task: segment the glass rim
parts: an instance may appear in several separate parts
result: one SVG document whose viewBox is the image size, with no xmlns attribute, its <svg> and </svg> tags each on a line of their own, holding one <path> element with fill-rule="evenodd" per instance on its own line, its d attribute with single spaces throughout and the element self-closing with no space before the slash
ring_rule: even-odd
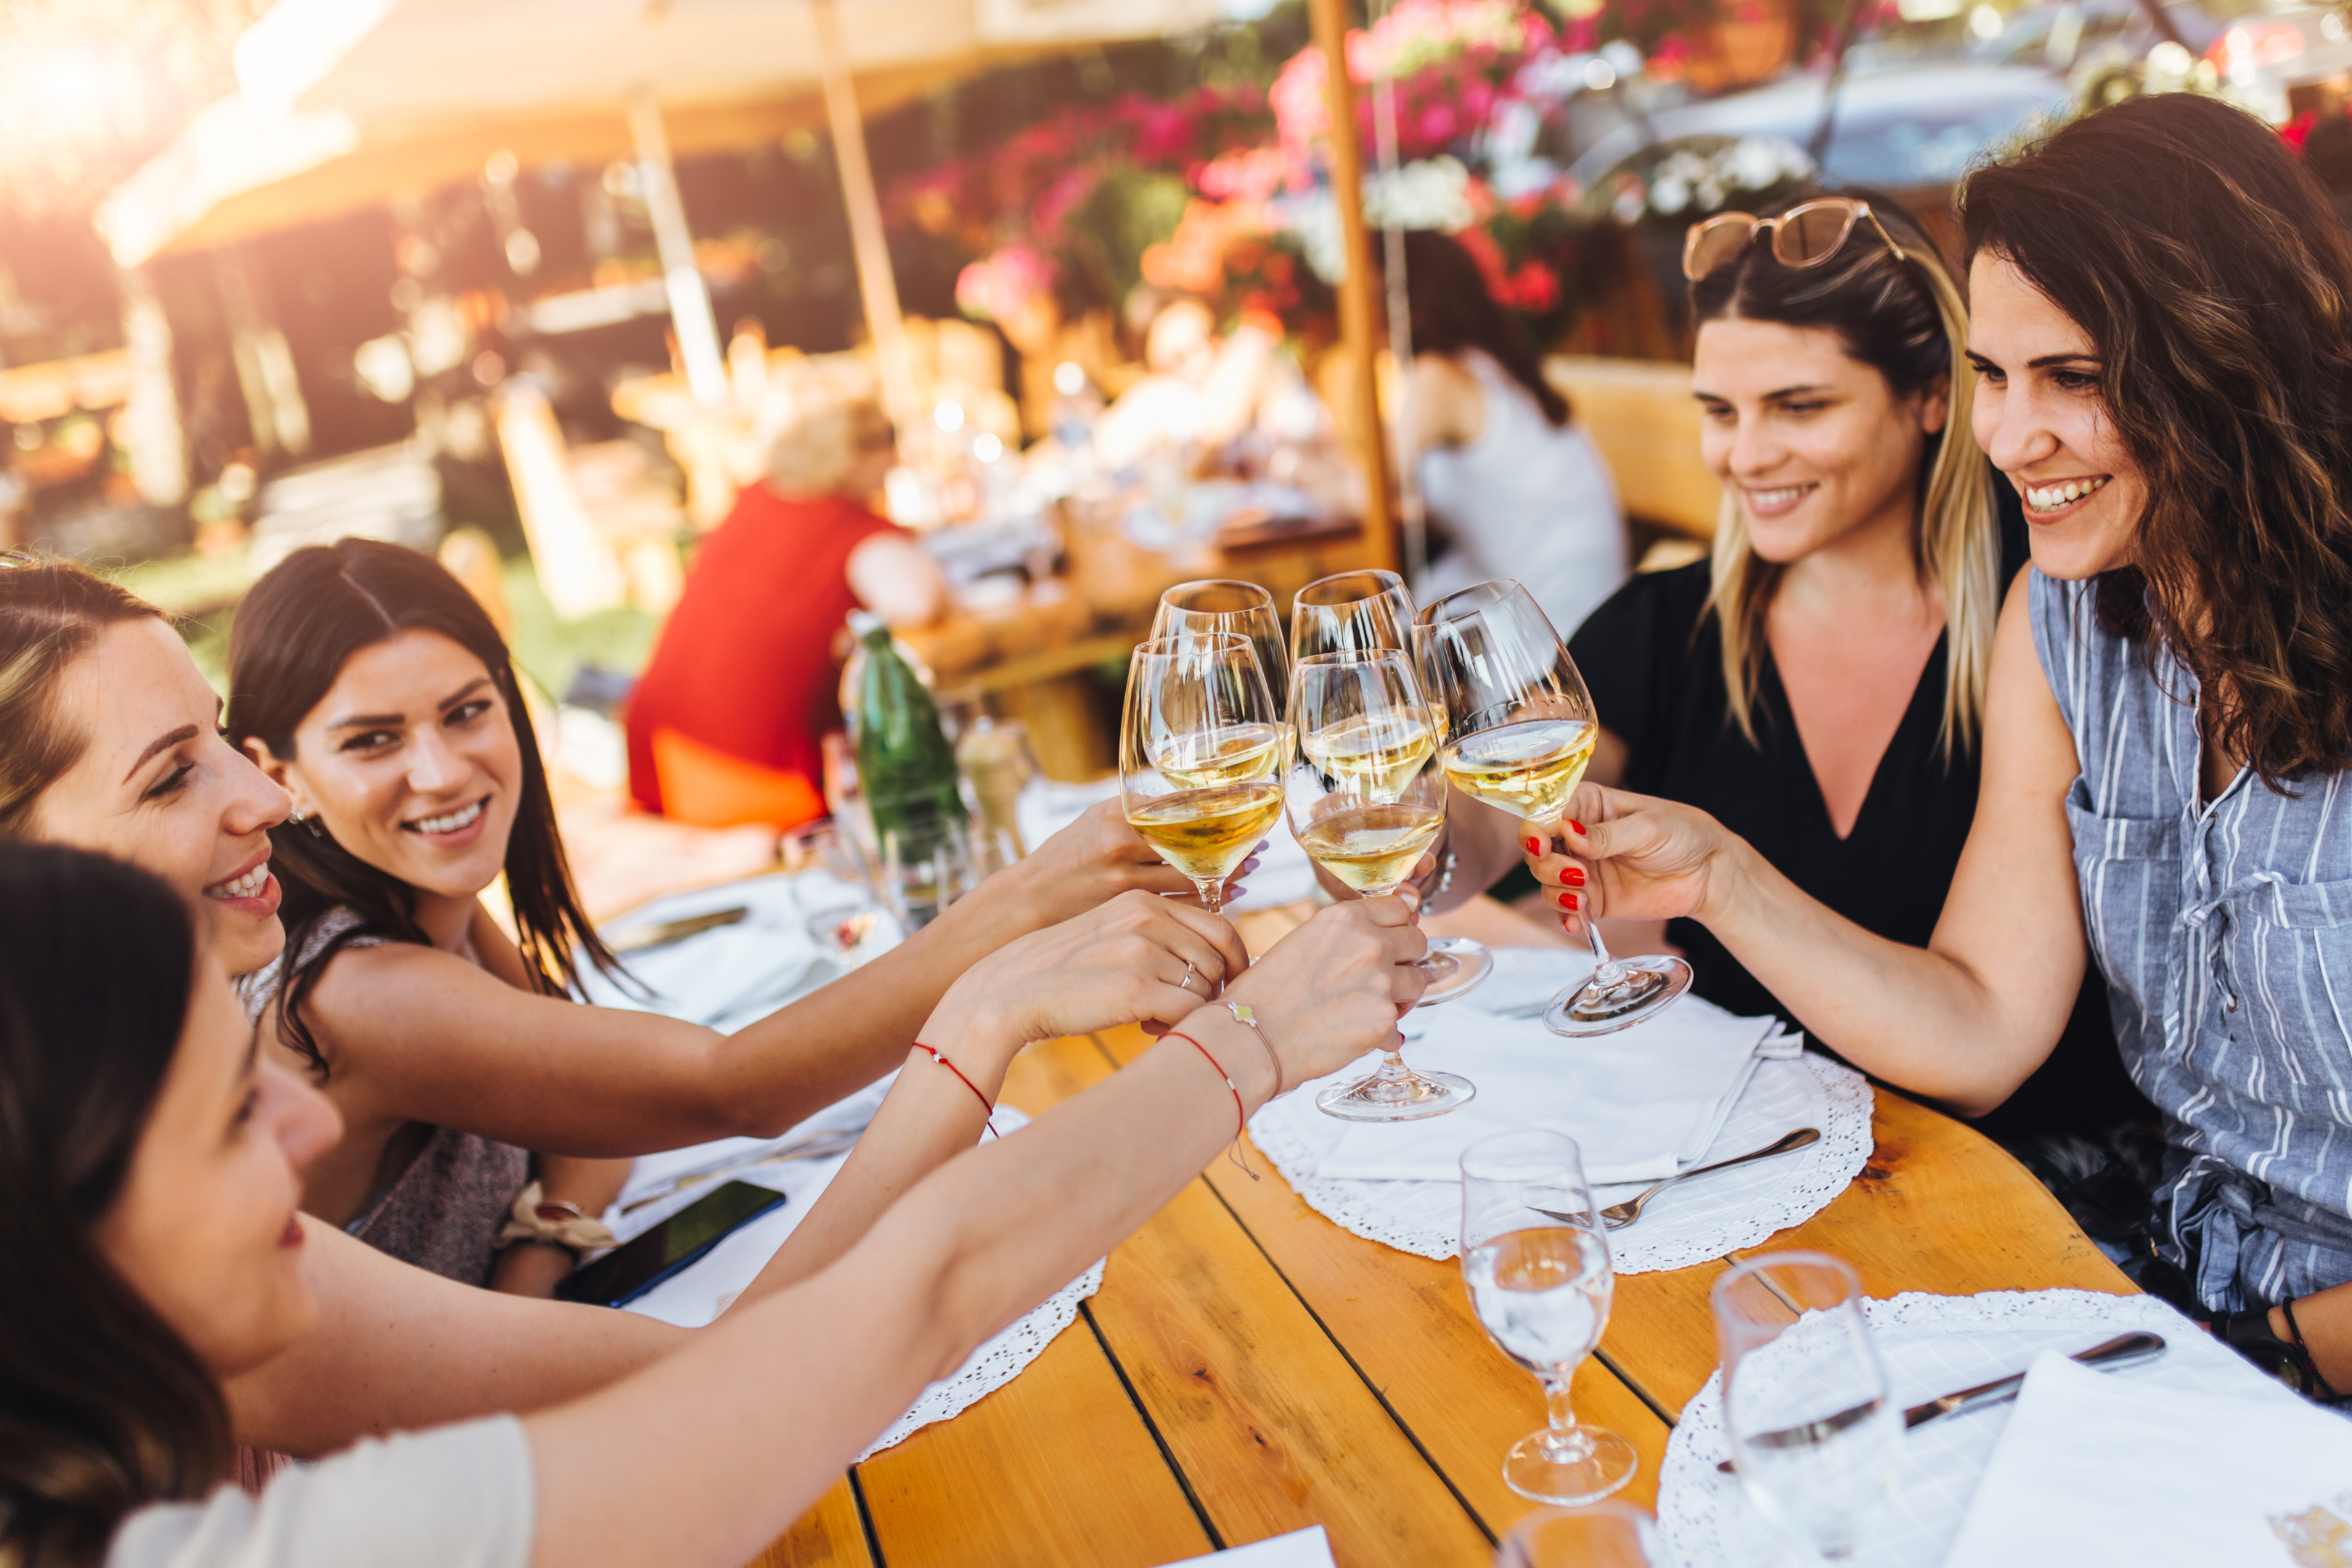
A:
<svg viewBox="0 0 2352 1568">
<path fill-rule="evenodd" d="M 1252 639 L 1243 634 L 1227 630 L 1190 630 L 1139 641 L 1132 649 L 1131 658 L 1176 658 L 1189 655 L 1196 657 L 1205 652 L 1247 651 L 1255 662 L 1257 648 Z"/>
<path fill-rule="evenodd" d="M 1490 580 L 1454 591 L 1422 606 L 1415 616 L 1415 625 L 1433 627 L 1464 618 L 1469 614 L 1512 596 L 1514 593 L 1525 594 L 1524 586 L 1515 579 L 1502 578 Z M 1454 613 L 1439 615 L 1450 607 Z"/>
<path fill-rule="evenodd" d="M 1719 1317 L 1728 1310 L 1744 1321 L 1757 1321 L 1728 1301 L 1729 1291 L 1738 1282 L 1759 1277 L 1771 1268 L 1796 1267 L 1821 1268 L 1842 1278 L 1847 1288 L 1844 1297 L 1832 1306 L 1843 1306 L 1866 1300 L 1858 1273 L 1848 1261 L 1831 1253 L 1810 1249 L 1794 1249 L 1757 1255 L 1741 1260 L 1720 1275 L 1710 1289 L 1710 1307 Z M 1765 1289 L 1785 1307 L 1792 1306 L 1766 1280 L 1759 1280 Z M 1811 1306 L 1793 1309 L 1801 1317 L 1804 1312 L 1827 1309 Z"/>
<path fill-rule="evenodd" d="M 1576 1180 L 1589 1188 L 1584 1177 L 1580 1144 L 1571 1135 L 1552 1129 L 1522 1127 L 1491 1133 L 1470 1143 L 1457 1158 L 1457 1167 L 1465 1182 L 1474 1179 L 1485 1181 L 1513 1181 L 1520 1178 L 1473 1173 L 1473 1161 L 1497 1150 L 1496 1146 L 1520 1140 L 1538 1139 L 1553 1141 L 1565 1147 L 1563 1152 L 1570 1171 Z"/>
<path fill-rule="evenodd" d="M 1380 598 L 1390 593 L 1406 587 L 1403 580 L 1398 573 L 1378 568 L 1358 568 L 1328 574 L 1303 586 L 1293 596 L 1293 608 L 1335 609 Z M 1316 590 L 1327 584 L 1359 578 L 1377 581 L 1381 584 L 1375 591 L 1343 598 L 1326 599 L 1310 597 Z"/>
<path fill-rule="evenodd" d="M 1257 609 L 1274 607 L 1274 595 L 1264 585 L 1242 579 L 1200 579 L 1179 584 L 1163 590 L 1157 602 L 1161 607 L 1189 615 L 1216 616 L 1246 614 Z M 1230 609 L 1218 610 L 1197 607 L 1176 602 L 1176 596 L 1192 591 L 1213 590 L 1240 590 L 1245 595 L 1257 595 L 1256 599 Z"/>
<path fill-rule="evenodd" d="M 1292 658 L 1290 662 L 1294 672 L 1308 666 L 1327 666 L 1336 668 L 1342 665 L 1377 662 L 1384 658 L 1402 661 L 1410 670 L 1413 663 L 1411 652 L 1402 647 L 1377 647 L 1339 649 Z"/>
</svg>

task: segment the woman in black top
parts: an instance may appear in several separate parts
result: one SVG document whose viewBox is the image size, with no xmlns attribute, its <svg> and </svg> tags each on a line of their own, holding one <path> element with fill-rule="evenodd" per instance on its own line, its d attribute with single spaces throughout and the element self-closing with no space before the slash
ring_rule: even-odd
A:
<svg viewBox="0 0 2352 1568">
<path fill-rule="evenodd" d="M 1798 221 L 1744 232 L 1738 219 L 1691 242 L 1696 343 L 1694 388 L 1705 414 L 1703 451 L 1727 490 L 1711 563 L 1635 577 L 1582 624 L 1570 643 L 1604 730 L 1588 778 L 1703 807 L 1761 848 L 1803 889 L 1874 932 L 1923 945 L 1933 931 L 1975 810 L 1984 687 L 2001 591 L 2026 560 L 2021 516 L 2003 530 L 1983 458 L 1965 435 L 1974 376 L 1965 361 L 1966 315 L 1943 259 L 1909 216 L 1889 201 L 1815 201 Z M 2100 1133 L 2148 1109 L 2125 1077 L 2098 990 L 2086 984 L 2066 1038 L 2047 1064 L 1979 1127 L 2015 1146 L 2054 1133 Z M 1693 962 L 1697 992 L 1737 1014 L 1790 1013 L 1696 921 L 1679 921 L 1667 932 Z"/>
</svg>

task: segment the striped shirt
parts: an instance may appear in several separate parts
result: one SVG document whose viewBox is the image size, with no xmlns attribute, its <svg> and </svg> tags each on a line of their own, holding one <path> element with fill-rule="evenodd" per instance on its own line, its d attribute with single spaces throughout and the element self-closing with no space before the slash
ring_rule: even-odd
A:
<svg viewBox="0 0 2352 1568">
<path fill-rule="evenodd" d="M 2065 800 L 2090 948 L 2109 985 L 2114 1025 L 2128 1073 L 2167 1119 L 2168 1151 L 2156 1205 L 2161 1251 L 2188 1269 L 2207 1308 L 2240 1311 L 2352 1280 L 2352 805 L 2345 773 L 2304 775 L 2283 795 L 2243 769 L 2215 801 L 2200 803 L 2198 682 L 2181 663 L 2159 648 L 2152 673 L 2144 646 L 2110 635 L 2096 623 L 2096 582 L 2057 583 L 2034 571 L 2028 588 L 2032 630 L 2041 662 L 2075 744 L 2081 770 Z"/>
</svg>

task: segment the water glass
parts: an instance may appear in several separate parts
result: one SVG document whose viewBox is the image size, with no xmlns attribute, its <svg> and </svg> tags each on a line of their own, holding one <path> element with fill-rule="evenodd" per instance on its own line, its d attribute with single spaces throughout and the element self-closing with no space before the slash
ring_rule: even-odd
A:
<svg viewBox="0 0 2352 1568">
<path fill-rule="evenodd" d="M 1495 1558 L 1495 1568 L 1647 1568 L 1657 1551 L 1655 1524 L 1645 1511 L 1624 1501 L 1612 1500 L 1577 1509 L 1542 1508 L 1524 1517 L 1503 1537 Z"/>
<path fill-rule="evenodd" d="M 880 833 L 881 883 L 884 899 L 908 935 L 932 921 L 981 880 L 967 825 L 942 816 L 919 826 L 885 828 Z"/>
<path fill-rule="evenodd" d="M 1475 1312 L 1491 1341 L 1512 1361 L 1537 1377 L 1547 1396 L 1549 1425 L 1510 1448 L 1501 1472 L 1511 1489 L 1533 1500 L 1571 1506 L 1595 1501 L 1622 1488 L 1637 1470 L 1638 1458 L 1626 1439 L 1606 1429 L 1580 1425 L 1572 1411 L 1570 1393 L 1573 1373 L 1601 1341 L 1613 1298 L 1613 1277 L 1603 1226 L 1584 1175 L 1577 1142 L 1560 1132 L 1529 1129 L 1499 1133 L 1474 1143 L 1462 1154 L 1462 1269 Z"/>
<path fill-rule="evenodd" d="M 852 958 L 881 919 L 881 904 L 873 864 L 857 839 L 828 818 L 790 833 L 780 842 L 779 852 L 783 870 L 793 877 L 792 891 L 809 934 L 821 949 L 842 958 Z"/>
<path fill-rule="evenodd" d="M 1861 1284 L 1851 1266 L 1825 1253 L 1789 1252 L 1754 1257 L 1721 1275 L 1711 1291 L 1721 1355 L 1723 1420 L 1734 1466 L 1748 1497 L 1776 1527 L 1828 1560 L 1852 1556 L 1868 1518 L 1892 1491 L 1900 1464 L 1902 1419 L 1863 1311 Z"/>
</svg>

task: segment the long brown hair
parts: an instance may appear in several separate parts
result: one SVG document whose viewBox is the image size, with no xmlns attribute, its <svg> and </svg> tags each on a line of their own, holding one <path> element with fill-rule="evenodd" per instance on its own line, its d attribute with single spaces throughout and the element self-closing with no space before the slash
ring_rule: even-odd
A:
<svg viewBox="0 0 2352 1568">
<path fill-rule="evenodd" d="M 1949 403 L 1944 431 L 1927 438 L 1922 467 L 1914 542 L 1919 574 L 1943 595 L 1947 626 L 1946 686 L 1940 737 L 1945 754 L 1972 745 L 1982 714 L 2001 591 L 1998 530 L 1984 458 L 1968 434 L 1976 374 L 1965 356 L 1968 315 L 1940 253 L 1909 213 L 1883 195 L 1855 191 L 1910 258 L 1898 261 L 1865 217 L 1828 260 L 1800 269 L 1781 266 L 1761 230 L 1737 259 L 1692 284 L 1693 326 L 1732 317 L 1834 332 L 1850 356 L 1879 372 L 1897 399 L 1940 388 Z M 1752 710 L 1766 646 L 1764 621 L 1782 568 L 1754 556 L 1744 511 L 1727 489 L 1715 538 L 1709 612 L 1718 618 L 1730 716 L 1751 743 L 1756 738 Z M 1811 197 L 1809 193 L 1766 210 L 1769 216 Z"/>
<path fill-rule="evenodd" d="M 2297 773 L 2343 770 L 2352 751 L 2352 247 L 2328 199 L 2267 124 L 2218 100 L 2179 92 L 2135 99 L 2074 122 L 2015 161 L 1974 172 L 1961 198 L 1968 250 L 2004 258 L 2091 337 L 2100 355 L 2104 407 L 2144 478 L 2145 508 L 2137 524 L 2133 565 L 2101 574 L 2095 602 L 2105 628 L 2176 655 L 2215 704 L 2221 746 L 2245 760 L 2273 790 Z"/>
<path fill-rule="evenodd" d="M 505 701 L 520 754 L 522 790 L 503 863 L 521 952 L 545 994 L 563 994 L 580 979 L 575 946 L 604 973 L 619 974 L 619 966 L 582 908 L 558 829 L 544 767 L 509 650 L 478 601 L 436 561 L 402 546 L 358 539 L 296 551 L 257 582 L 241 605 L 231 635 L 228 736 L 234 745 L 257 740 L 282 763 L 296 759 L 295 730 L 325 696 L 354 653 L 409 630 L 429 630 L 448 637 L 482 660 Z M 281 880 L 288 956 L 278 980 L 280 1036 L 324 1077 L 328 1066 L 300 1010 L 331 957 L 362 933 L 425 945 L 429 940 L 415 921 L 415 889 L 351 853 L 315 820 L 272 829 L 273 866 Z M 311 932 L 339 906 L 356 913 L 361 922 L 311 951 Z"/>
<path fill-rule="evenodd" d="M 1540 357 L 1518 323 L 1495 300 L 1475 258 L 1461 242 L 1438 231 L 1415 229 L 1403 234 L 1409 318 L 1413 353 L 1452 357 L 1475 349 L 1484 353 L 1535 399 L 1548 422 L 1555 427 L 1566 426 L 1571 415 L 1568 399 L 1543 376 Z"/>
<path fill-rule="evenodd" d="M 89 737 L 57 702 L 57 689 L 66 671 L 111 626 L 162 616 L 157 608 L 69 561 L 13 556 L 0 558 L 0 839 L 26 838 L 37 797 L 79 761 Z"/>
<path fill-rule="evenodd" d="M 183 1032 L 196 969 L 194 920 L 184 901 L 149 873 L 79 849 L 24 844 L 0 846 L 0 1562 L 26 1568 L 96 1568 L 122 1517 L 147 1502 L 200 1499 L 227 1475 L 233 1438 L 224 1396 L 210 1371 L 103 1257 L 94 1228 L 117 1199 Z"/>
</svg>

